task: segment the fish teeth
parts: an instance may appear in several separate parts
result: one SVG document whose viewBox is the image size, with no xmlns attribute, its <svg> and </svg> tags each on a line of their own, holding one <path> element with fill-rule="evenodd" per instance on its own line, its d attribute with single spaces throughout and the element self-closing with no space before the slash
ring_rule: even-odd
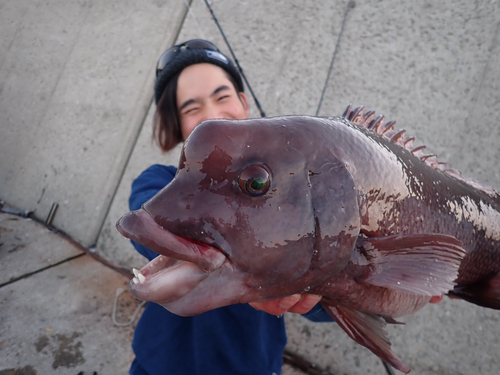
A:
<svg viewBox="0 0 500 375">
<path fill-rule="evenodd" d="M 145 277 L 138 269 L 134 268 L 132 270 L 134 274 L 133 282 L 136 284 L 140 284 L 144 283 L 145 279 Z"/>
</svg>

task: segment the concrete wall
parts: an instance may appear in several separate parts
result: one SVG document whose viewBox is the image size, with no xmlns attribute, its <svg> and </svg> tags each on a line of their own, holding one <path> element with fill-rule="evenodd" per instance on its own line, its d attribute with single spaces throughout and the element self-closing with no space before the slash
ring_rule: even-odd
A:
<svg viewBox="0 0 500 375">
<path fill-rule="evenodd" d="M 53 203 L 59 203 L 59 208 L 53 223 L 87 246 L 92 245 L 95 241 L 151 100 L 154 79 L 151 75 L 158 55 L 173 42 L 187 9 L 182 1 L 149 1 L 145 2 L 123 1 L 34 1 L 21 0 L 4 2 L 0 6 L 0 151 L 0 199 L 23 209 L 35 210 L 38 217 L 46 218 Z"/>
</svg>

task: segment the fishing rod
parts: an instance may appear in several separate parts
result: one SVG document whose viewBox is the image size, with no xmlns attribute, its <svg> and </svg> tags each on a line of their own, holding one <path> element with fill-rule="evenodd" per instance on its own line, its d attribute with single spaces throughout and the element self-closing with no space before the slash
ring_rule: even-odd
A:
<svg viewBox="0 0 500 375">
<path fill-rule="evenodd" d="M 205 3 L 210 12 L 212 17 L 218 28 L 230 52 L 237 67 L 247 86 L 260 113 L 261 117 L 266 117 L 265 113 L 262 108 L 249 83 L 230 45 L 228 40 L 225 35 L 215 15 L 212 8 L 207 0 L 205 0 Z"/>
</svg>

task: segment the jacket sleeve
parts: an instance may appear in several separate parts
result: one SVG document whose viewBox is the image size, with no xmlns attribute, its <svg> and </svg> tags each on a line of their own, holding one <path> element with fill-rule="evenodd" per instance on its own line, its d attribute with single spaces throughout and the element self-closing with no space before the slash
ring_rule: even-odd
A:
<svg viewBox="0 0 500 375">
<path fill-rule="evenodd" d="M 129 208 L 131 211 L 140 209 L 142 205 L 155 195 L 164 187 L 170 183 L 176 174 L 176 168 L 156 164 L 147 169 L 137 178 L 133 181 L 132 185 L 131 194 L 129 198 Z M 133 241 L 131 241 L 136 250 L 150 260 L 154 259 L 158 254 L 147 248 Z"/>
</svg>

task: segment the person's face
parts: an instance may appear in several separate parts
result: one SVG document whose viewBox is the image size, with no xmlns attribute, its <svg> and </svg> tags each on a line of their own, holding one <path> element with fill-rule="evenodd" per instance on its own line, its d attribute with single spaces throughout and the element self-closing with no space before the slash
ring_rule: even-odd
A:
<svg viewBox="0 0 500 375">
<path fill-rule="evenodd" d="M 223 69 L 215 65 L 207 63 L 202 63 L 189 66 L 182 71 L 178 78 L 177 91 L 177 107 L 179 114 L 182 136 L 184 141 L 195 127 L 204 120 L 213 119 L 246 119 L 249 114 L 249 108 L 244 93 L 238 93 Z"/>
</svg>

